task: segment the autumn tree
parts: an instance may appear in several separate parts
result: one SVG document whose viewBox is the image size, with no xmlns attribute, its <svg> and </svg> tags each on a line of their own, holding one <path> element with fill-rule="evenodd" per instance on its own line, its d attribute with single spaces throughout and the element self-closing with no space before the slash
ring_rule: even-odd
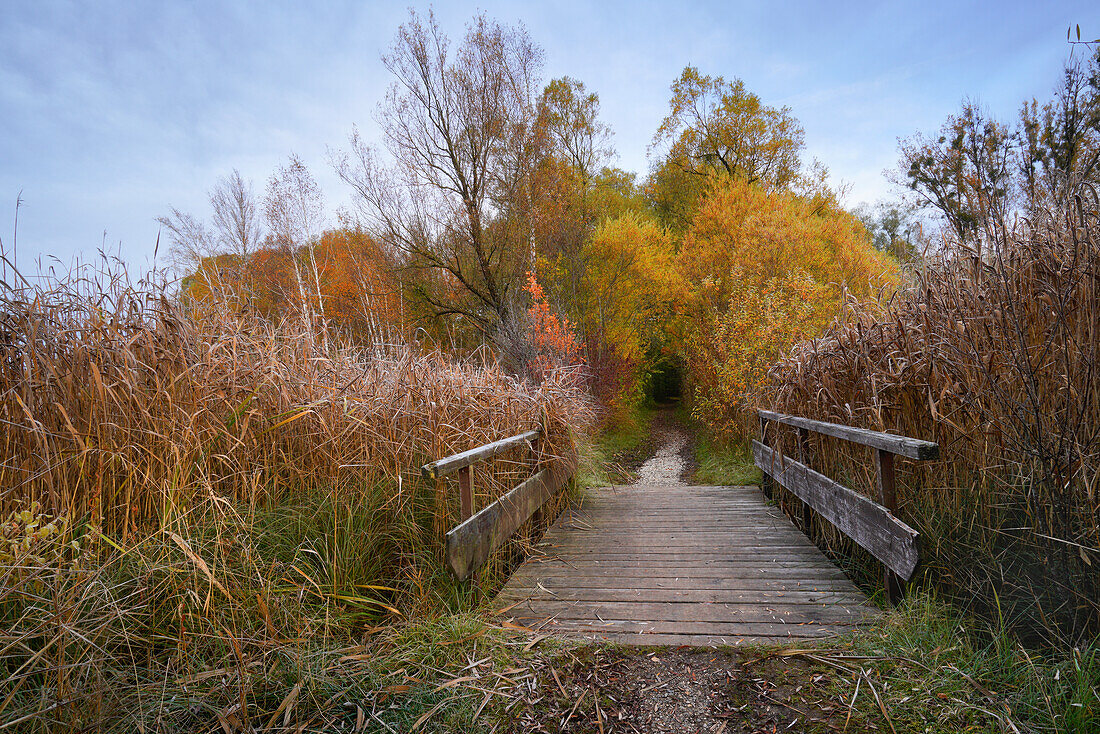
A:
<svg viewBox="0 0 1100 734">
<path fill-rule="evenodd" d="M 1053 99 L 1041 105 L 1034 99 L 1022 105 L 1018 125 L 1021 186 L 1030 210 L 1048 198 L 1059 205 L 1064 205 L 1066 198 L 1081 182 L 1100 182 L 1100 48 L 1085 62 L 1071 58 L 1064 67 L 1061 81 L 1055 90 Z"/>
<path fill-rule="evenodd" d="M 338 330 L 356 336 L 362 343 L 373 343 L 391 338 L 394 332 L 402 328 L 402 308 L 400 288 L 395 276 L 393 267 L 383 248 L 365 233 L 357 230 L 343 228 L 325 231 L 318 239 L 313 249 L 320 275 L 319 290 L 323 299 L 325 320 Z"/>
<path fill-rule="evenodd" d="M 549 137 L 550 148 L 566 161 L 582 189 L 587 190 L 598 173 L 615 153 L 611 143 L 611 129 L 599 119 L 600 104 L 598 94 L 587 90 L 583 82 L 569 77 L 551 80 L 545 88 L 539 100 L 539 123 Z"/>
<path fill-rule="evenodd" d="M 616 218 L 604 220 L 586 243 L 580 257 L 581 267 L 575 306 L 587 350 L 589 365 L 594 377 L 594 390 L 612 410 L 620 411 L 642 396 L 648 369 L 647 360 L 674 316 L 676 305 L 682 298 L 683 289 L 676 273 L 672 235 L 648 216 L 634 212 L 628 212 Z"/>
<path fill-rule="evenodd" d="M 1007 126 L 991 118 L 975 102 L 964 102 L 961 113 L 948 117 L 935 137 L 918 133 L 900 143 L 900 161 L 893 177 L 895 182 L 907 187 L 916 205 L 937 211 L 960 241 L 977 241 L 981 236 L 983 227 L 993 226 L 1004 232 L 1013 202 L 1014 135 Z"/>
<path fill-rule="evenodd" d="M 789 191 L 768 190 L 742 179 L 726 179 L 716 183 L 701 204 L 685 234 L 677 260 L 677 270 L 687 289 L 685 307 L 688 323 L 682 347 L 693 384 L 696 413 L 714 427 L 735 433 L 744 407 L 750 404 L 768 366 L 800 340 L 819 334 L 840 312 L 847 296 L 869 301 L 889 294 L 898 282 L 896 261 L 873 248 L 865 226 L 851 214 Z"/>
<path fill-rule="evenodd" d="M 293 285 L 297 292 L 299 307 L 306 322 L 311 324 L 315 314 L 324 314 L 324 304 L 320 286 L 321 279 L 315 252 L 315 245 L 323 229 L 325 214 L 321 189 L 299 156 L 291 155 L 287 164 L 276 169 L 269 179 L 263 205 L 264 213 L 274 248 L 280 250 L 291 267 L 294 276 Z"/>
<path fill-rule="evenodd" d="M 211 217 L 209 222 L 172 207 L 168 216 L 157 217 L 157 221 L 168 235 L 171 256 L 177 268 L 186 274 L 192 274 L 204 261 L 209 266 L 219 263 L 218 269 L 207 274 L 210 280 L 220 282 L 222 286 L 247 290 L 249 283 L 247 267 L 250 256 L 259 249 L 264 235 L 257 212 L 257 202 L 250 182 L 245 180 L 235 168 L 230 174 L 219 179 L 208 195 Z M 219 255 L 233 255 L 228 258 L 218 258 Z"/>
<path fill-rule="evenodd" d="M 629 213 L 639 214 L 648 211 L 644 190 L 637 180 L 637 174 L 612 166 L 604 166 L 596 176 L 593 182 L 589 199 L 591 208 L 598 213 L 600 218 L 613 219 Z"/>
<path fill-rule="evenodd" d="M 873 245 L 877 250 L 888 253 L 900 262 L 912 261 L 918 257 L 923 243 L 923 229 L 914 207 L 903 202 L 880 200 L 873 206 L 866 203 L 861 203 L 852 209 L 852 214 L 858 218 L 868 230 Z"/>
<path fill-rule="evenodd" d="M 336 173 L 354 190 L 357 209 L 367 234 L 400 255 L 405 268 L 437 271 L 437 276 L 421 282 L 420 296 L 436 317 L 461 317 L 483 334 L 506 319 L 531 264 L 533 195 L 532 176 L 542 155 L 543 138 L 537 134 L 537 99 L 543 55 L 522 26 L 510 27 L 479 15 L 468 27 L 461 44 L 454 48 L 430 11 L 426 19 L 412 11 L 382 62 L 395 79 L 377 113 L 390 165 L 354 131 L 350 139 L 350 151 L 335 156 Z"/>
<path fill-rule="evenodd" d="M 651 178 L 651 196 L 657 209 L 669 224 L 679 229 L 687 225 L 691 213 L 706 190 L 708 177 L 715 175 L 738 178 L 768 188 L 787 188 L 795 182 L 801 170 L 801 153 L 804 147 L 804 131 L 788 107 L 768 107 L 738 79 L 728 81 L 720 76 L 713 77 L 701 74 L 697 68 L 688 66 L 671 86 L 669 112 L 654 135 L 651 150 L 662 151 Z"/>
</svg>

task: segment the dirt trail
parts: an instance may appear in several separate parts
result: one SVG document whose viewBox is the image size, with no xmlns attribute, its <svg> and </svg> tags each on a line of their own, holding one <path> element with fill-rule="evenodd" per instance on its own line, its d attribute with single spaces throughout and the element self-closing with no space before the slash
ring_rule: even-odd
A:
<svg viewBox="0 0 1100 734">
<path fill-rule="evenodd" d="M 692 484 L 696 465 L 694 452 L 695 438 L 692 432 L 680 419 L 674 406 L 659 408 L 652 416 L 649 435 L 638 447 L 615 457 L 615 461 L 626 471 L 629 478 L 624 478 L 623 483 L 642 483 L 661 486 L 680 484 Z"/>
</svg>

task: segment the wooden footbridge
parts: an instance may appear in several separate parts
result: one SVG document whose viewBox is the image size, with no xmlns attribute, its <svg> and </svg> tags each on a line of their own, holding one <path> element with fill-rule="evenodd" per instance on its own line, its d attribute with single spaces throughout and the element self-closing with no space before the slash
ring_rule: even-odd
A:
<svg viewBox="0 0 1100 734">
<path fill-rule="evenodd" d="M 533 553 L 504 586 L 494 604 L 497 616 L 525 628 L 548 634 L 657 645 L 720 645 L 820 637 L 846 632 L 878 613 L 862 592 L 810 540 L 787 513 L 808 529 L 815 516 L 832 524 L 882 561 L 888 597 L 895 601 L 919 562 L 918 534 L 894 516 L 894 455 L 920 460 L 936 458 L 939 447 L 929 442 L 761 411 L 761 441 L 753 441 L 755 461 L 765 473 L 765 488 L 680 485 L 656 486 L 639 485 L 599 488 L 552 523 Z M 511 492 L 474 514 L 469 466 L 525 442 L 537 451 L 537 430 L 425 465 L 424 474 L 433 479 L 458 471 L 464 521 L 447 534 L 447 563 L 458 578 L 466 578 L 527 519 L 534 515 L 562 484 L 547 469 L 538 472 Z M 809 467 L 809 432 L 818 432 L 872 448 L 878 481 L 877 502 L 840 485 Z M 800 461 L 784 455 L 766 444 L 769 427 L 794 431 Z M 784 500 L 778 504 L 768 498 L 776 484 L 784 488 Z"/>
</svg>

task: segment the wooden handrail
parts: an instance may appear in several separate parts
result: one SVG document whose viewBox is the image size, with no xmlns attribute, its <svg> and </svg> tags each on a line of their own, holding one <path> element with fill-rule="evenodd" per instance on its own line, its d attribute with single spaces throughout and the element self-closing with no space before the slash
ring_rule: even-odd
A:
<svg viewBox="0 0 1100 734">
<path fill-rule="evenodd" d="M 563 482 L 549 469 L 538 470 L 529 478 L 492 503 L 475 513 L 470 467 L 477 462 L 486 461 L 513 447 L 528 445 L 537 456 L 537 445 L 542 432 L 540 428 L 503 439 L 423 465 L 421 471 L 426 479 L 437 482 L 442 478 L 457 471 L 460 485 L 460 512 L 462 523 L 445 533 L 447 565 L 459 580 L 467 579 L 479 567 L 485 563 L 491 553 L 508 539 L 525 522 L 534 516 L 539 523 L 542 505 L 557 493 Z"/>
<path fill-rule="evenodd" d="M 515 446 L 537 440 L 541 434 L 541 428 L 506 438 L 446 457 L 421 466 L 422 475 L 427 479 L 435 480 L 478 462 L 487 460 Z"/>
<path fill-rule="evenodd" d="M 939 445 L 931 442 L 761 410 L 759 414 L 762 440 L 752 442 L 754 462 L 765 474 L 764 491 L 769 494 L 769 481 L 774 480 L 802 501 L 804 514 L 803 524 L 808 533 L 811 528 L 811 510 L 825 519 L 884 564 L 884 583 L 890 603 L 897 603 L 904 591 L 904 585 L 914 574 L 920 559 L 919 533 L 893 515 L 897 508 L 894 466 L 894 455 L 901 455 L 919 461 L 939 458 Z M 810 468 L 809 430 L 874 448 L 878 503 L 844 486 Z M 798 430 L 798 461 L 786 456 L 766 445 L 766 425 L 768 421 L 792 426 Z"/>
<path fill-rule="evenodd" d="M 795 416 L 761 410 L 757 413 L 763 419 L 839 438 L 850 442 L 864 445 L 916 460 L 933 460 L 939 457 L 939 447 L 937 443 L 837 424 L 803 418 Z"/>
<path fill-rule="evenodd" d="M 467 578 L 472 572 L 485 563 L 492 552 L 501 545 L 525 522 L 538 512 L 547 500 L 556 495 L 560 485 L 550 470 L 545 469 L 536 473 L 503 496 L 465 520 L 446 534 L 446 556 L 448 565 L 454 575 L 461 580 Z"/>
</svg>

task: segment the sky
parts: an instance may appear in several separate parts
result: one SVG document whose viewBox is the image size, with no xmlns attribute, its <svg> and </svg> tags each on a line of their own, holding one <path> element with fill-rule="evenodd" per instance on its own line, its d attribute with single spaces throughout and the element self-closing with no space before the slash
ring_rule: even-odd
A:
<svg viewBox="0 0 1100 734">
<path fill-rule="evenodd" d="M 208 192 L 218 178 L 237 168 L 261 195 L 268 177 L 292 152 L 302 158 L 323 187 L 329 213 L 349 204 L 350 193 L 332 172 L 327 151 L 343 148 L 354 124 L 368 141 L 377 141 L 376 108 L 392 80 L 379 60 L 409 12 L 410 2 L 53 2 L 49 0 L 7 0 L 0 16 L 0 241 L 9 254 L 14 241 L 21 270 L 91 259 L 102 248 L 140 270 L 152 264 L 159 226 L 154 220 L 172 207 L 208 217 Z M 1100 11 L 1094 2 L 936 2 L 904 3 L 808 2 L 518 2 L 483 0 L 477 3 L 437 2 L 433 8 L 445 32 L 456 40 L 477 11 L 509 24 L 522 22 L 545 53 L 544 78 L 572 76 L 600 96 L 602 118 L 615 131 L 616 165 L 644 176 L 649 167 L 647 148 L 668 107 L 669 85 L 689 63 L 705 74 L 739 78 L 768 105 L 789 107 L 805 128 L 806 159 L 817 158 L 829 169 L 833 184 L 849 186 L 848 205 L 895 195 L 883 172 L 897 163 L 897 140 L 919 131 L 932 132 L 969 97 L 996 117 L 1011 122 L 1024 99 L 1048 99 L 1070 51 L 1065 28 L 1080 23 L 1083 37 L 1100 37 Z M 411 3 L 421 13 L 431 6 Z"/>
</svg>

